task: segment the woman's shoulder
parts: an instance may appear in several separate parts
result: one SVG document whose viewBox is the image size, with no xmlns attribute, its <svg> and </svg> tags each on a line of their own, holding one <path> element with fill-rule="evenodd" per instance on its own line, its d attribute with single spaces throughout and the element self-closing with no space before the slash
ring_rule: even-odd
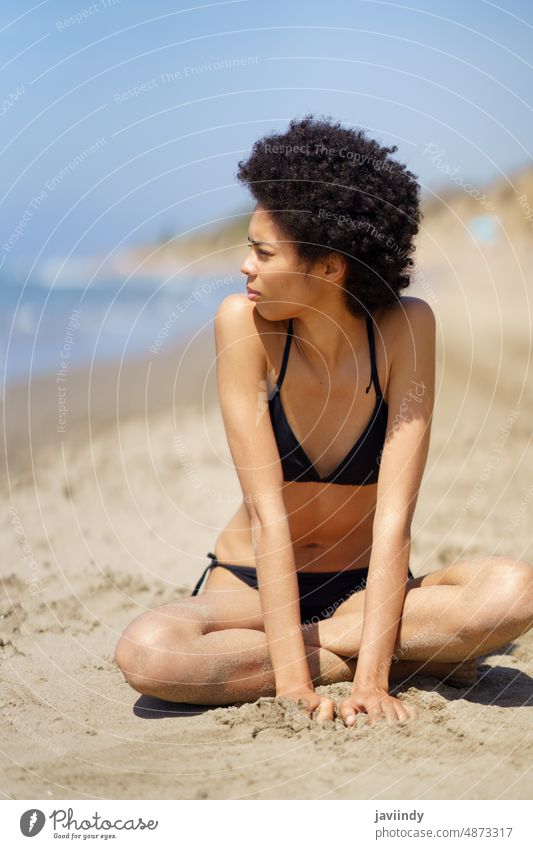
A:
<svg viewBox="0 0 533 849">
<path fill-rule="evenodd" d="M 282 328 L 288 328 L 289 320 L 279 321 L 274 321 L 268 320 L 261 316 L 254 302 L 248 299 L 247 295 L 243 293 L 231 293 L 222 300 L 217 310 L 217 315 L 231 313 L 235 318 L 244 327 L 253 325 L 257 327 L 258 332 L 278 331 Z"/>
<path fill-rule="evenodd" d="M 436 322 L 434 313 L 430 304 L 421 298 L 413 296 L 402 296 L 393 305 L 382 308 L 374 313 L 374 337 L 379 360 L 384 360 L 388 365 L 386 378 L 383 384 L 388 387 L 391 370 L 397 362 L 404 363 L 414 357 L 415 361 L 419 356 L 430 361 L 435 355 L 435 344 Z"/>
<path fill-rule="evenodd" d="M 222 323 L 230 328 L 229 332 L 235 337 L 248 338 L 257 345 L 261 346 L 269 361 L 278 347 L 277 343 L 280 337 L 286 335 L 289 325 L 289 320 L 273 321 L 265 319 L 258 311 L 254 302 L 249 300 L 245 294 L 239 293 L 233 293 L 226 296 L 218 307 L 215 320 L 215 328 Z"/>
<path fill-rule="evenodd" d="M 221 315 L 227 316 L 231 314 L 233 323 L 241 327 L 243 331 L 248 332 L 253 328 L 258 335 L 284 332 L 288 331 L 289 320 L 272 321 L 265 319 L 258 311 L 254 302 L 249 300 L 245 293 L 233 293 L 226 296 L 221 302 L 217 310 L 217 317 Z M 415 296 L 401 296 L 395 304 L 379 309 L 374 316 L 375 322 L 379 328 L 384 330 L 388 327 L 398 330 L 402 327 L 408 327 L 414 322 L 418 324 L 435 324 L 435 315 L 430 304 L 423 299 Z"/>
<path fill-rule="evenodd" d="M 395 304 L 385 307 L 379 312 L 378 321 L 398 327 L 408 325 L 411 321 L 424 322 L 430 323 L 435 322 L 435 316 L 431 305 L 423 299 L 415 296 L 401 296 Z"/>
<path fill-rule="evenodd" d="M 403 343 L 407 339 L 414 341 L 417 337 L 430 335 L 435 332 L 436 320 L 434 312 L 430 304 L 422 298 L 411 296 L 401 296 L 395 304 L 381 310 L 376 316 L 376 322 L 378 329 L 384 340 L 389 340 L 391 344 Z"/>
</svg>

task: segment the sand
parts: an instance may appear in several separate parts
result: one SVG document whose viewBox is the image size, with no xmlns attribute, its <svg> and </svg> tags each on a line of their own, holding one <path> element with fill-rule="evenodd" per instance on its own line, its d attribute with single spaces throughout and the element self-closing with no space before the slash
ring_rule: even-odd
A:
<svg viewBox="0 0 533 849">
<path fill-rule="evenodd" d="M 68 386 L 70 410 L 66 434 L 57 434 L 54 379 L 46 378 L 10 390 L 4 400 L 7 455 L 3 457 L 0 571 L 2 581 L 0 640 L 4 769 L 1 790 L 6 798 L 255 799 L 445 799 L 530 798 L 532 792 L 533 630 L 481 661 L 479 681 L 470 688 L 454 689 L 430 677 L 415 677 L 396 691 L 418 707 L 418 721 L 405 725 L 368 727 L 365 715 L 350 730 L 338 719 L 321 728 L 289 704 L 263 698 L 253 704 L 212 708 L 180 706 L 140 696 L 130 689 L 113 663 L 113 648 L 122 629 L 140 611 L 190 594 L 218 534 L 239 503 L 240 489 L 230 456 L 216 399 L 213 346 L 209 331 L 184 350 L 168 348 L 155 360 L 71 373 Z M 412 571 L 419 576 L 456 560 L 488 554 L 506 554 L 532 561 L 531 413 L 533 409 L 530 352 L 532 250 L 518 229 L 511 245 L 504 234 L 496 246 L 476 246 L 464 231 L 464 220 L 477 210 L 461 210 L 461 196 L 451 211 L 426 223 L 418 254 L 422 277 L 412 291 L 431 301 L 439 323 L 437 400 L 430 455 L 414 521 Z M 338 698 L 349 692 L 348 683 L 318 690 Z"/>
</svg>

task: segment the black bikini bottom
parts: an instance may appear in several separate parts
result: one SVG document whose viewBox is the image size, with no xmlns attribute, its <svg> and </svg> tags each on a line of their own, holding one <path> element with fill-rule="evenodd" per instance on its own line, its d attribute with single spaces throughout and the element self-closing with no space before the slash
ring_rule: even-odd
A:
<svg viewBox="0 0 533 849">
<path fill-rule="evenodd" d="M 336 572 L 297 572 L 297 576 L 300 595 L 301 622 L 314 622 L 331 617 L 339 605 L 354 593 L 365 588 L 368 572 L 368 567 L 358 569 L 353 569 Z M 198 594 L 203 581 L 210 569 L 219 566 L 227 569 L 237 576 L 247 585 L 258 590 L 257 572 L 254 567 L 242 566 L 232 564 L 220 563 L 212 552 L 208 552 L 207 556 L 212 560 L 204 570 L 192 593 L 193 596 Z M 410 579 L 414 577 L 409 568 L 408 575 Z"/>
</svg>

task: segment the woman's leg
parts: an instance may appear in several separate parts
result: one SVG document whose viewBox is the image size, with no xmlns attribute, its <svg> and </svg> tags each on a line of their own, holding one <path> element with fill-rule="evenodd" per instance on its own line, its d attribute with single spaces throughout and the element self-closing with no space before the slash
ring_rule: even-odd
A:
<svg viewBox="0 0 533 849">
<path fill-rule="evenodd" d="M 216 569 L 210 574 L 205 591 L 198 596 L 142 614 L 128 626 L 116 649 L 116 660 L 128 682 L 137 691 L 173 701 L 203 704 L 226 704 L 257 699 L 261 695 L 274 695 L 274 681 L 263 628 L 259 595 L 226 570 Z M 395 656 L 399 658 L 392 673 L 392 679 L 420 670 L 433 675 L 434 660 L 459 662 L 499 647 L 528 630 L 533 624 L 532 565 L 504 558 L 486 558 L 459 563 L 410 582 L 399 627 Z M 340 605 L 334 616 L 304 629 L 311 674 L 316 685 L 353 679 L 360 642 L 364 589 Z"/>
<path fill-rule="evenodd" d="M 435 572 L 409 581 L 402 613 L 395 654 L 399 659 L 456 662 L 475 657 L 501 647 L 533 627 L 533 565 L 506 557 L 487 557 L 458 562 Z M 350 657 L 359 650 L 363 620 L 364 593 L 356 593 L 342 604 L 331 618 L 309 627 L 307 637 L 311 643 L 319 645 L 345 657 Z"/>
<path fill-rule="evenodd" d="M 235 587 L 231 589 L 204 590 L 200 595 L 148 611 L 131 622 L 124 632 L 115 650 L 115 658 L 127 681 L 136 691 L 171 701 L 198 704 L 225 704 L 254 701 L 261 696 L 275 696 L 274 677 L 266 642 L 258 593 L 256 589 Z M 356 661 L 349 661 L 317 646 L 310 646 L 307 651 L 310 671 L 315 683 L 333 683 L 353 678 Z M 234 575 L 227 573 L 235 581 L 243 585 Z"/>
</svg>

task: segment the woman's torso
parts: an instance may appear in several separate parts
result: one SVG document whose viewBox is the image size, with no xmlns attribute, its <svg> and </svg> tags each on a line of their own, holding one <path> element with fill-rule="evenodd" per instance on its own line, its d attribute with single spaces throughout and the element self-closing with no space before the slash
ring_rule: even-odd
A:
<svg viewBox="0 0 533 849">
<path fill-rule="evenodd" d="M 371 360 L 367 336 L 365 329 L 354 343 L 354 353 L 331 382 L 326 369 L 319 373 L 312 373 L 293 338 L 281 393 L 283 407 L 287 420 L 319 475 L 326 478 L 345 457 L 372 417 L 376 403 L 375 386 L 366 395 L 365 390 L 371 371 Z M 297 569 L 308 572 L 336 571 L 348 568 L 362 568 L 368 566 L 372 542 L 372 529 L 377 493 L 377 483 L 363 485 L 325 484 L 316 482 L 284 481 L 283 492 Z M 218 536 L 214 550 L 219 561 L 254 567 L 255 563 L 249 512 L 243 502 Z M 273 393 L 280 370 L 289 322 L 259 322 L 258 326 L 268 361 L 267 387 L 268 397 Z M 390 359 L 387 355 L 387 334 L 390 330 L 388 318 L 375 316 L 376 362 L 380 385 L 386 402 Z"/>
</svg>

